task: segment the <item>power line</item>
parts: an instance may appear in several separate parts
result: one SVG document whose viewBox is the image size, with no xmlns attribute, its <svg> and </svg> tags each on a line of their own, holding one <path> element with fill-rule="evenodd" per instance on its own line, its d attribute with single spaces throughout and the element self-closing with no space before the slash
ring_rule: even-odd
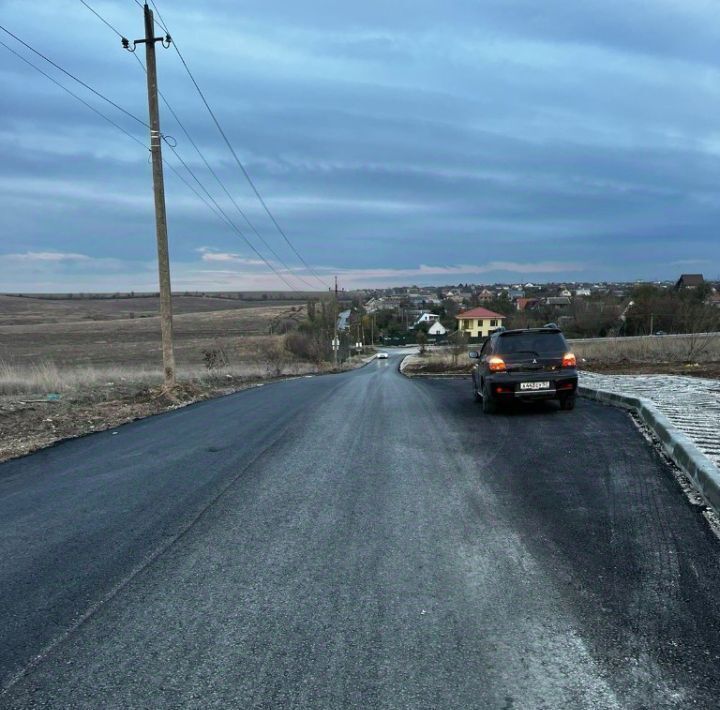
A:
<svg viewBox="0 0 720 710">
<path fill-rule="evenodd" d="M 311 289 L 315 288 L 311 283 L 301 276 L 294 273 L 292 269 L 263 237 L 240 207 L 224 183 L 214 170 L 197 144 L 193 139 L 162 91 L 158 90 L 159 95 L 185 135 L 205 165 L 232 203 L 237 211 L 260 241 L 285 269 L 288 273 Z M 79 1 L 121 39 L 125 40 L 124 35 L 89 4 L 84 0 Z M 139 56 L 132 51 L 134 57 L 144 72 L 148 71 Z M 179 154 L 175 150 L 171 148 L 179 159 Z M 134 0 L 139 6 L 143 7 L 138 0 Z M 166 29 L 162 23 L 158 23 L 164 30 Z"/>
<path fill-rule="evenodd" d="M 94 94 L 149 130 L 149 124 L 133 114 L 92 87 L 62 67 L 42 53 L 23 40 L 0 24 L 0 29 L 38 56 Z"/>
<path fill-rule="evenodd" d="M 6 49 L 36 71 L 42 75 L 69 95 L 139 145 L 145 150 L 149 150 L 147 145 L 116 122 L 93 106 L 80 96 L 65 86 L 56 79 L 1 40 L 0 45 Z M 214 199 L 210 196 L 215 208 L 191 185 L 175 167 L 166 161 L 164 161 L 177 177 L 218 217 L 225 220 L 245 239 L 241 232 L 227 216 Z M 293 291 L 299 290 L 292 286 L 274 266 L 248 242 L 249 246 L 268 267 Z M 194 175 L 192 171 L 179 156 L 172 146 L 168 142 L 168 145 L 191 175 L 201 184 Z"/>
<path fill-rule="evenodd" d="M 6 49 L 43 76 L 49 80 L 69 95 L 122 133 L 127 137 L 139 145 L 145 150 L 149 150 L 148 146 L 139 139 L 109 117 L 97 109 L 71 90 L 62 84 L 49 74 L 0 40 L 0 45 Z M 184 177 L 173 165 L 165 161 L 166 164 L 187 187 L 213 211 L 213 208 L 205 199 Z"/>
<path fill-rule="evenodd" d="M 79 1 L 98 18 L 102 22 L 117 35 L 122 39 L 125 39 L 124 35 L 123 35 L 112 25 L 103 17 L 97 12 L 84 0 Z"/>
<path fill-rule="evenodd" d="M 292 270 L 262 236 L 250 221 L 248 217 L 239 206 L 223 182 L 213 169 L 196 143 L 192 138 L 182 122 L 162 92 L 158 90 L 159 94 L 181 129 L 203 161 L 206 166 L 245 221 L 268 250 L 286 270 L 292 276 L 312 289 L 313 285 L 302 277 L 294 274 Z M 166 143 L 191 176 L 214 203 L 228 223 L 265 263 L 293 290 L 297 290 L 259 253 L 242 232 L 227 216 L 187 164 L 181 157 L 175 147 L 166 140 Z M 84 0 L 79 1 L 117 35 L 122 39 L 126 39 L 122 34 Z M 210 205 L 190 184 L 183 180 L 208 207 L 214 210 Z M 133 51 L 133 55 L 144 72 L 148 72 L 141 59 Z"/>
<path fill-rule="evenodd" d="M 288 282 L 278 270 L 258 252 L 242 232 L 227 216 L 224 211 L 197 177 L 172 144 L 168 141 L 166 137 L 162 136 L 169 148 L 198 185 L 212 202 L 214 207 L 170 164 L 166 160 L 162 161 L 171 168 L 182 181 L 218 217 L 225 220 L 239 235 L 258 256 L 291 290 L 299 290 Z M 291 270 L 257 232 L 244 213 L 239 207 L 220 179 L 215 173 L 175 112 L 163 94 L 158 89 L 158 92 L 180 127 L 214 176 L 238 210 L 268 249 L 280 262 L 289 273 Z M 124 36 L 99 13 L 95 10 L 84 0 L 79 1 L 118 36 L 124 40 Z M 141 59 L 133 52 L 133 55 L 143 70 L 148 72 Z M 307 281 L 296 276 L 305 283 L 313 288 Z M 143 6 L 136 0 L 138 5 Z"/>
<path fill-rule="evenodd" d="M 193 139 L 175 111 L 162 92 L 159 92 L 161 98 L 180 128 L 203 162 L 205 166 L 235 207 L 236 210 L 245 221 L 256 236 L 281 265 L 296 279 L 312 289 L 316 288 L 311 283 L 298 274 L 294 273 L 292 269 L 273 248 L 265 239 L 250 220 L 246 214 L 240 207 L 222 180 L 213 168 L 197 144 Z M 146 69 L 140 58 L 136 54 L 132 54 L 145 72 Z"/>
<path fill-rule="evenodd" d="M 0 40 L 0 45 L 6 49 L 68 94 L 111 125 L 144 149 L 149 150 L 148 146 L 139 139 L 109 117 L 97 109 L 71 90 L 59 82 L 53 77 L 46 72 Z M 166 164 L 189 189 L 194 192 L 199 199 L 203 200 L 208 207 L 212 210 L 212 206 L 208 203 L 184 177 L 177 169 L 166 161 Z"/>
<path fill-rule="evenodd" d="M 149 147 L 141 140 L 132 134 L 105 114 L 100 111 L 39 67 L 0 40 L 0 45 L 6 49 L 43 76 L 104 120 L 137 144 L 145 150 L 149 150 Z M 184 177 L 173 165 L 165 161 L 168 168 L 175 173 L 178 178 L 201 200 L 205 203 L 208 208 L 214 211 L 213 207 L 204 198 Z"/>
<path fill-rule="evenodd" d="M 258 257 L 293 291 L 300 291 L 288 281 L 279 270 L 274 267 L 266 258 L 250 241 L 246 236 L 227 214 L 205 187 L 188 164 L 182 158 L 172 145 L 167 144 L 169 148 L 187 171 L 206 194 L 215 207 L 220 213 L 224 219 L 238 234 Z"/>
<path fill-rule="evenodd" d="M 12 48 L 0 40 L 0 45 L 48 79 L 61 89 L 84 105 L 124 134 L 147 150 L 147 146 L 143 142 L 120 125 L 104 114 L 71 90 L 62 84 L 49 74 Z"/>
<path fill-rule="evenodd" d="M 248 172 L 240 160 L 220 124 L 178 47 L 177 43 L 173 41 L 174 48 L 195 88 L 238 166 L 242 172 L 263 208 L 282 237 L 301 262 L 308 270 L 325 288 L 327 285 L 308 264 L 292 243 L 272 213 Z M 154 0 L 149 0 L 156 12 L 161 26 L 168 35 L 170 33 Z"/>
</svg>

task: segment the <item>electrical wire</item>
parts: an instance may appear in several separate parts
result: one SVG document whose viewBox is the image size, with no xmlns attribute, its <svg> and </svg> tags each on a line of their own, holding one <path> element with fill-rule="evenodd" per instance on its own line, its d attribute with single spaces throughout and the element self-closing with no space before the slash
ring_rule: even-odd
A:
<svg viewBox="0 0 720 710">
<path fill-rule="evenodd" d="M 213 169 L 196 143 L 192 138 L 180 119 L 161 91 L 157 90 L 163 101 L 194 148 L 239 213 L 263 244 L 285 269 L 292 276 L 312 289 L 313 285 L 297 274 L 291 269 L 261 235 L 250 221 L 220 178 Z M 205 187 L 175 149 L 175 145 L 170 143 L 167 136 L 163 136 L 165 142 L 195 181 L 220 211 L 221 215 L 257 255 L 293 290 L 298 290 L 293 286 L 263 257 L 242 232 L 227 216 Z M 120 38 L 125 39 L 123 35 L 98 12 L 84 0 L 79 1 Z M 133 55 L 146 74 L 147 70 L 141 59 L 134 52 Z M 209 203 L 186 182 L 189 187 L 211 208 Z"/>
<path fill-rule="evenodd" d="M 141 125 L 149 130 L 150 125 L 92 87 L 59 65 L 0 24 L 0 29 L 38 56 L 97 96 Z"/>
<path fill-rule="evenodd" d="M 95 10 L 84 0 L 79 1 L 102 22 L 117 35 L 122 39 L 125 39 L 125 36 L 123 35 L 112 25 L 103 17 Z"/>
<path fill-rule="evenodd" d="M 91 110 L 99 115 L 127 136 L 147 150 L 150 151 L 149 147 L 116 123 L 79 97 L 57 81 L 10 48 L 3 44 L 7 48 L 17 56 L 48 78 L 54 83 L 72 96 L 80 101 Z M 163 158 L 163 162 L 210 210 L 214 212 L 214 208 L 185 178 L 173 165 Z M 101 15 L 84 0 L 79 1 L 111 30 L 122 39 L 126 39 L 123 35 Z M 167 142 L 168 137 L 163 136 L 163 139 Z M 220 217 L 218 213 L 214 213 Z"/>
<path fill-rule="evenodd" d="M 68 94 L 80 102 L 96 114 L 105 120 L 132 140 L 148 150 L 148 146 L 117 123 L 97 109 L 77 94 L 62 84 L 49 74 L 12 48 L 0 40 L 0 46 L 2 46 L 13 54 L 45 77 Z"/>
<path fill-rule="evenodd" d="M 318 282 L 325 288 L 329 287 L 317 274 L 305 260 L 292 243 L 274 216 L 233 147 L 190 69 L 175 40 L 172 41 L 173 46 L 196 90 L 233 157 L 263 208 L 282 237 L 300 261 Z M 166 34 L 171 35 L 154 0 L 149 0 L 157 14 L 160 26 L 165 30 Z"/>
<path fill-rule="evenodd" d="M 255 235 L 272 255 L 285 269 L 290 274 L 296 279 L 312 289 L 317 287 L 298 274 L 287 264 L 256 228 L 234 198 L 223 181 L 213 168 L 163 93 L 159 91 L 159 95 L 182 131 L 201 159 L 207 169 L 217 182 L 225 194 L 230 200 L 237 211 Z M 146 68 L 141 59 L 135 54 L 133 54 L 141 68 L 146 72 Z"/>
<path fill-rule="evenodd" d="M 145 150 L 150 151 L 149 147 L 141 140 L 129 132 L 119 124 L 93 106 L 42 69 L 0 40 L 0 45 L 61 89 L 111 125 Z M 164 160 L 167 167 L 192 191 L 212 210 L 212 206 L 205 199 L 184 177 L 172 164 Z"/>
<path fill-rule="evenodd" d="M 260 241 L 285 269 L 288 273 L 311 289 L 316 287 L 294 271 L 282 258 L 264 238 L 249 219 L 210 164 L 196 143 L 192 138 L 182 122 L 162 91 L 158 90 L 159 95 L 185 135 L 211 174 L 231 201 L 237 211 Z M 79 1 L 119 37 L 125 39 L 123 35 L 99 13 L 84 0 Z M 134 52 L 133 55 L 145 73 L 147 69 L 141 60 Z M 159 17 L 157 23 L 168 35 L 167 29 Z M 138 0 L 134 0 L 139 7 L 144 9 L 143 5 Z M 179 154 L 173 150 L 179 160 Z M 185 167 L 189 169 L 183 160 Z"/>
<path fill-rule="evenodd" d="M 170 163 L 163 159 L 164 163 L 168 165 L 195 194 L 210 209 L 222 220 L 227 222 L 270 269 L 292 290 L 299 290 L 290 284 L 278 270 L 258 252 L 238 227 L 229 219 L 224 211 L 197 177 L 178 152 L 175 145 L 168 140 L 169 136 L 162 136 L 163 140 L 183 166 L 210 200 L 212 204 L 188 182 L 184 178 Z M 178 124 L 205 162 L 228 196 L 241 214 L 254 230 L 254 227 L 233 199 L 231 195 L 209 165 L 162 92 L 158 91 L 165 104 L 175 118 Z M 125 39 L 123 35 L 100 14 L 95 10 L 84 0 L 79 1 L 119 37 Z M 270 251 L 280 262 L 289 273 L 293 272 L 258 234 L 260 238 Z M 133 55 L 143 70 L 147 71 L 141 59 L 134 52 Z M 302 279 L 305 284 L 311 285 Z M 136 0 L 138 5 L 143 6 Z"/>
<path fill-rule="evenodd" d="M 228 225 L 235 230 L 248 246 L 278 277 L 293 291 L 299 292 L 299 289 L 291 284 L 279 270 L 273 266 L 271 262 L 257 249 L 237 225 L 232 220 L 205 187 L 196 175 L 190 166 L 186 163 L 173 146 L 168 145 L 170 149 L 179 161 L 204 192 L 215 207 L 220 213 Z"/>
<path fill-rule="evenodd" d="M 116 122 L 93 106 L 84 99 L 32 62 L 1 40 L 0 45 L 10 52 L 68 94 L 143 148 L 149 152 L 147 145 Z M 226 221 L 244 237 L 238 228 L 234 225 L 214 199 L 210 197 L 215 206 L 215 208 L 195 189 L 173 165 L 164 160 L 163 161 L 182 182 L 222 220 Z M 299 290 L 291 285 L 274 266 L 248 242 L 249 246 L 268 267 L 293 291 Z M 165 141 L 191 175 L 197 180 L 192 171 L 180 157 L 172 146 Z M 202 186 L 198 179 L 198 184 Z"/>
</svg>

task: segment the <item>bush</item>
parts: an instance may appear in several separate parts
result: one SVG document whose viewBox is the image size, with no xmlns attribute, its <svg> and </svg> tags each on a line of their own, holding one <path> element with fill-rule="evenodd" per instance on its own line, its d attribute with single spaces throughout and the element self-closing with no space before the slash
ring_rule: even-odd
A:
<svg viewBox="0 0 720 710">
<path fill-rule="evenodd" d="M 217 349 L 203 350 L 203 363 L 208 371 L 212 371 L 224 368 L 228 366 L 228 360 L 224 351 L 220 348 Z"/>
<path fill-rule="evenodd" d="M 320 364 L 326 357 L 326 352 L 327 348 L 320 332 L 310 332 L 301 330 L 288 334 L 285 338 L 285 348 L 298 358 Z"/>
<path fill-rule="evenodd" d="M 288 361 L 288 351 L 286 350 L 285 343 L 272 340 L 272 341 L 260 343 L 257 356 L 259 361 L 265 366 L 267 373 L 271 376 L 277 377 L 283 374 L 286 365 Z"/>
</svg>

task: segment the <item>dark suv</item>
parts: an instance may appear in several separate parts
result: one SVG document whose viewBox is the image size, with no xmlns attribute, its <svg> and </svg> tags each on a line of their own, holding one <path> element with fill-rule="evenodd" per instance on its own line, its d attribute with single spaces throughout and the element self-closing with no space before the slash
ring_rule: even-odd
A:
<svg viewBox="0 0 720 710">
<path fill-rule="evenodd" d="M 578 377 L 576 367 L 576 358 L 570 350 L 561 330 L 554 325 L 541 328 L 516 330 L 500 330 L 493 332 L 484 343 L 480 352 L 474 351 L 469 353 L 469 357 L 477 360 L 472 372 L 474 394 L 477 400 L 481 400 L 484 412 L 493 413 L 501 401 L 519 400 L 558 399 L 562 409 L 570 410 L 574 408 Z"/>
</svg>

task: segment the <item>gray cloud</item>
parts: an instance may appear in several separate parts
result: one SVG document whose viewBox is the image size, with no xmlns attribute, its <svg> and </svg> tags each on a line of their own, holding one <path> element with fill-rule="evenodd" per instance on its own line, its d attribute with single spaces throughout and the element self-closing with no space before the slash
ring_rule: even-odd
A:
<svg viewBox="0 0 720 710">
<path fill-rule="evenodd" d="M 704 1 L 550 3 L 463 2 L 366 3 L 352 7 L 329 2 L 273 3 L 220 3 L 199 13 L 195 4 L 180 2 L 160 8 L 240 155 L 295 243 L 315 267 L 342 270 L 350 279 L 380 273 L 437 281 L 448 266 L 496 264 L 495 272 L 467 272 L 487 280 L 513 275 L 496 265 L 550 263 L 571 264 L 566 277 L 610 278 L 673 277 L 681 261 L 702 260 L 709 275 L 720 272 L 717 237 L 720 134 L 714 126 L 720 103 L 718 73 L 711 61 L 718 37 Z M 4 216 L 2 250 L 5 254 L 65 252 L 145 264 L 154 258 L 148 154 L 0 48 L 0 71 L 8 100 L 0 119 L 0 208 Z M 68 1 L 31 6 L 1 2 L 4 23 L 145 120 L 143 76 L 132 57 L 119 48 L 117 39 L 79 4 Z M 160 53 L 161 84 L 184 122 L 262 234 L 288 262 L 297 263 L 256 203 L 203 111 L 171 49 Z M 173 260 L 213 285 L 198 249 L 204 247 L 245 260 L 257 257 L 170 172 L 166 175 Z M 234 211 L 165 111 L 162 126 L 231 216 Z M 138 34 L 141 18 L 131 5 L 103 3 L 95 6 L 130 37 Z M 144 129 L 108 107 L 101 108 L 144 142 Z"/>
</svg>

